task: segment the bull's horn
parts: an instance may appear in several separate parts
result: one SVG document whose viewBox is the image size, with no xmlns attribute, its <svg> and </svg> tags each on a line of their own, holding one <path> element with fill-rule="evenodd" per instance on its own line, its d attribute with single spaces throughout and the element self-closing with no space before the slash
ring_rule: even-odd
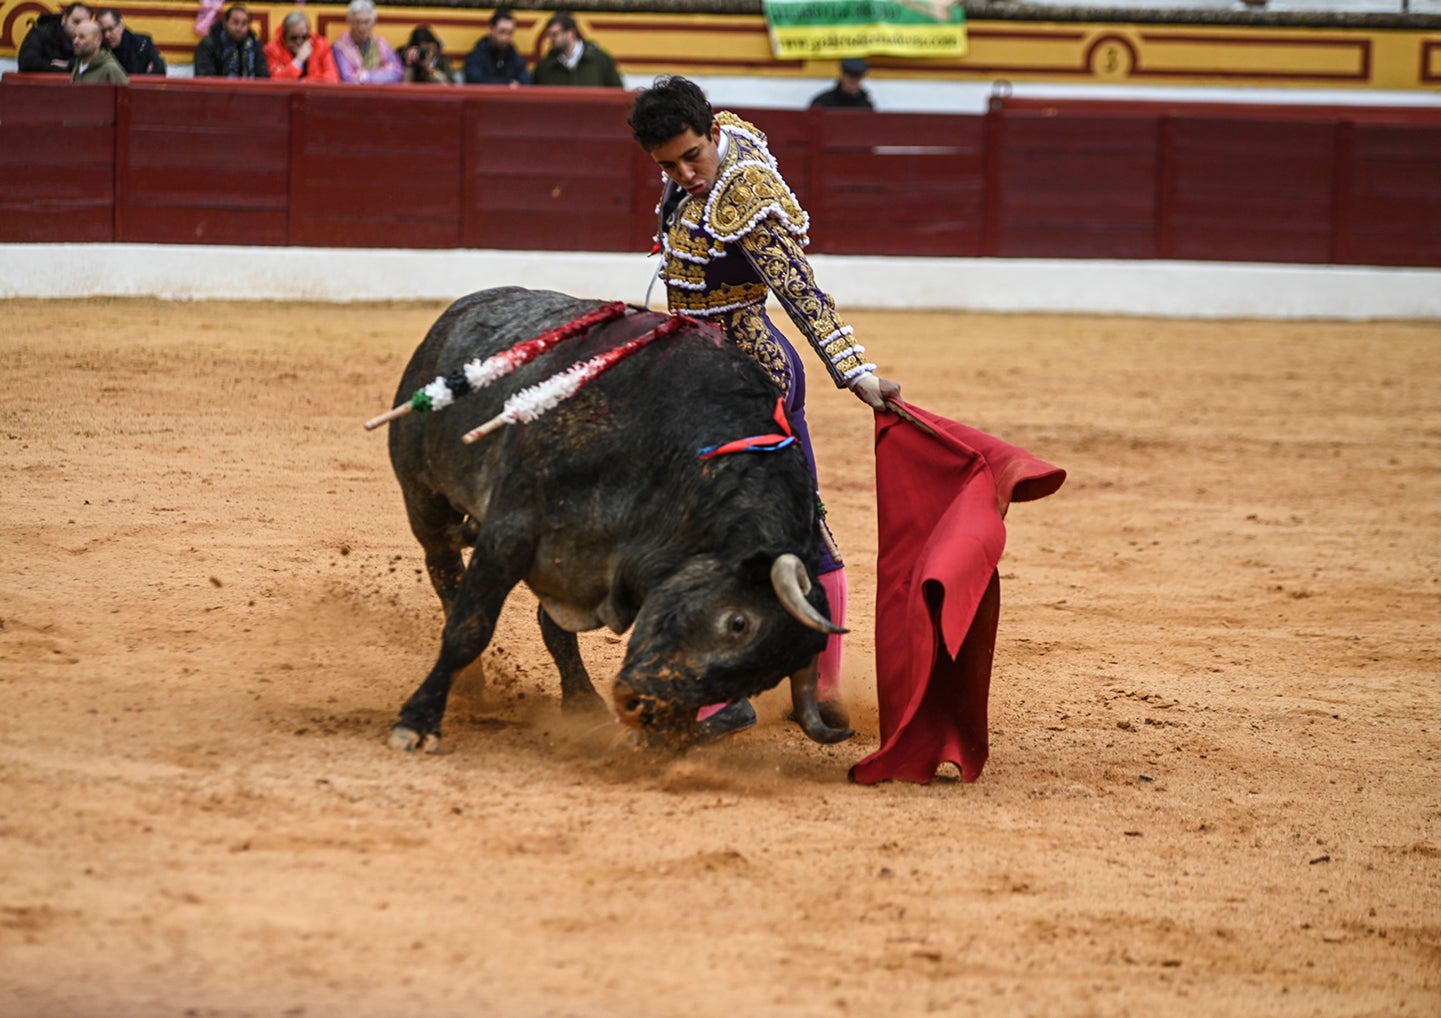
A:
<svg viewBox="0 0 1441 1018">
<path fill-rule="evenodd" d="M 807 736 L 818 743 L 833 744 L 853 737 L 855 733 L 849 728 L 834 729 L 829 727 L 820 714 L 818 703 L 818 671 L 819 657 L 790 677 L 790 682 L 794 717 Z"/>
<path fill-rule="evenodd" d="M 816 609 L 805 597 L 810 588 L 810 579 L 802 561 L 794 553 L 783 553 L 775 559 L 770 572 L 771 582 L 779 601 L 789 614 L 799 622 L 811 629 L 828 634 L 845 634 L 848 630 L 833 623 Z"/>
</svg>

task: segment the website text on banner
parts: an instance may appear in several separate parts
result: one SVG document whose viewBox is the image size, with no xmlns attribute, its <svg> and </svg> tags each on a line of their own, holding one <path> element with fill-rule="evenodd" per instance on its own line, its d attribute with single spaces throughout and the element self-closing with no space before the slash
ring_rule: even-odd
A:
<svg viewBox="0 0 1441 1018">
<path fill-rule="evenodd" d="M 926 58 L 957 58 L 966 55 L 965 10 L 957 0 L 764 0 L 763 5 L 774 55 L 779 59 L 819 59 L 877 55 Z"/>
</svg>

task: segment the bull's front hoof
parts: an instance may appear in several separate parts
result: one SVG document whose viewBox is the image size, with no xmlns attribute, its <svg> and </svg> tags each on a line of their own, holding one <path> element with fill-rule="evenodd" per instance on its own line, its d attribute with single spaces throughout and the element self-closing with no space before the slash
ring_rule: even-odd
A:
<svg viewBox="0 0 1441 1018">
<path fill-rule="evenodd" d="M 808 737 L 821 744 L 831 745 L 846 741 L 854 737 L 856 733 L 853 729 L 848 728 L 832 729 L 821 732 L 807 732 Z"/>
<path fill-rule="evenodd" d="M 853 736 L 854 732 L 850 728 L 850 721 L 848 711 L 844 704 L 839 701 L 820 701 L 817 706 L 820 719 L 828 728 L 839 731 L 849 731 L 848 737 Z M 786 720 L 793 721 L 800 723 L 795 710 L 791 709 L 785 713 Z"/>
<path fill-rule="evenodd" d="M 592 689 L 585 692 L 573 693 L 562 697 L 561 709 L 564 716 L 582 718 L 592 716 L 598 717 L 610 713 L 610 709 L 605 700 Z"/>
<path fill-rule="evenodd" d="M 421 734 L 403 725 L 398 724 L 392 728 L 389 743 L 392 749 L 404 752 L 421 752 L 433 754 L 439 754 L 441 750 L 441 740 L 438 733 Z"/>
</svg>

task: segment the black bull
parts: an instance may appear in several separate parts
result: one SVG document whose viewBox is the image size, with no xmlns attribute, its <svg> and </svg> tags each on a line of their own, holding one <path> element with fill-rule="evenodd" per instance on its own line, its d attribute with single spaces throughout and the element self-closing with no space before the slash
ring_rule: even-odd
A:
<svg viewBox="0 0 1441 1018">
<path fill-rule="evenodd" d="M 507 594 L 522 581 L 537 595 L 542 638 L 560 670 L 563 710 L 603 710 L 580 656 L 575 633 L 605 625 L 618 633 L 634 628 L 613 693 L 615 714 L 659 743 L 684 746 L 698 738 L 697 708 L 763 692 L 790 676 L 797 722 L 816 741 L 834 742 L 852 733 L 828 728 L 816 711 L 815 660 L 831 631 L 825 594 L 815 579 L 820 550 L 814 482 L 800 447 L 700 459 L 699 449 L 740 438 L 775 433 L 778 389 L 762 368 L 708 327 L 692 322 L 634 354 L 538 419 L 501 429 L 467 446 L 461 436 L 500 412 L 507 396 L 653 329 L 665 316 L 635 309 L 559 346 L 521 369 L 437 412 L 404 416 L 390 426 L 390 457 L 446 618 L 438 661 L 402 709 L 391 739 L 397 748 L 438 750 L 442 717 L 454 674 L 474 661 L 488 645 Z M 398 389 L 398 403 L 438 377 L 579 317 L 598 305 L 555 292 L 500 288 L 463 297 L 442 314 L 412 357 Z"/>
</svg>

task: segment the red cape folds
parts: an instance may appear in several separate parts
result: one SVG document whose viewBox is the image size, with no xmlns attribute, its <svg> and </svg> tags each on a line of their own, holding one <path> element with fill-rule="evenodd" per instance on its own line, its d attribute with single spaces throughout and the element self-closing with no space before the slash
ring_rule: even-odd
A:
<svg viewBox="0 0 1441 1018">
<path fill-rule="evenodd" d="M 977 780 L 988 756 L 988 695 L 999 610 L 999 581 L 996 571 L 1005 543 L 1004 515 L 1010 502 L 1038 499 L 1058 490 L 1066 472 L 994 437 L 902 402 L 901 408 L 935 431 L 932 435 L 896 414 L 877 413 L 875 432 L 879 537 L 876 614 L 876 651 L 881 748 L 852 767 L 850 777 L 862 785 L 893 779 L 929 783 L 942 763 L 956 763 L 965 781 Z"/>
</svg>

